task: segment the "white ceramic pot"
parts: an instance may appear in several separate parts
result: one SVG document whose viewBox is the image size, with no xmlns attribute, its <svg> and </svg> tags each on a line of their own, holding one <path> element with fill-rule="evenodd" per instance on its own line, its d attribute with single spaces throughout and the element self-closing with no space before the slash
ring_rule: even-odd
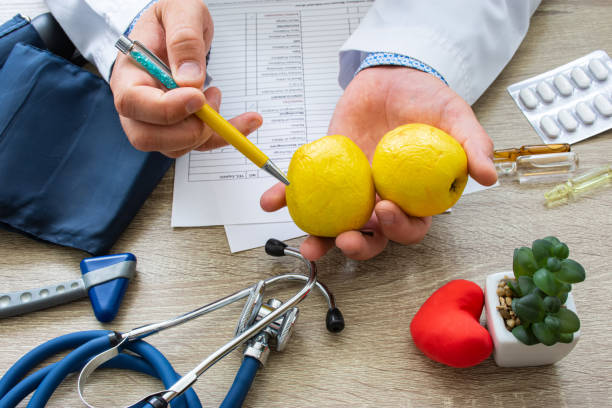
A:
<svg viewBox="0 0 612 408">
<path fill-rule="evenodd" d="M 557 343 L 551 346 L 547 346 L 543 344 L 525 345 L 515 338 L 513 334 L 506 329 L 504 321 L 497 309 L 499 305 L 499 297 L 496 293 L 499 281 L 505 277 L 514 278 L 514 274 L 510 271 L 488 275 L 485 284 L 485 304 L 487 328 L 493 340 L 494 346 L 494 359 L 496 364 L 501 367 L 513 367 L 545 365 L 554 363 L 562 359 L 574 348 L 580 337 L 580 331 L 575 332 L 571 343 Z M 577 314 L 572 294 L 569 293 L 565 306 Z"/>
</svg>

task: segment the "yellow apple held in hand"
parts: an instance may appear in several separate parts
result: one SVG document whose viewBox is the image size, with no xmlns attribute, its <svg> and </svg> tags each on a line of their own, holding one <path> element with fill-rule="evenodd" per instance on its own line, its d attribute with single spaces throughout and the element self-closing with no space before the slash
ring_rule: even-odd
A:
<svg viewBox="0 0 612 408">
<path fill-rule="evenodd" d="M 420 217 L 429 216 L 441 213 L 454 205 L 460 197 L 468 181 L 467 157 L 461 145 L 453 138 L 442 130 L 426 124 L 413 123 L 398 127 L 384 135 L 377 146 L 372 160 L 372 169 L 376 190 L 381 198 L 394 202 L 407 214 Z"/>
<path fill-rule="evenodd" d="M 345 231 L 360 229 L 370 219 L 375 202 L 375 192 L 370 165 L 366 156 L 354 142 L 345 136 L 337 135 L 329 135 L 316 140 L 297 149 L 291 160 L 288 171 L 289 185 L 286 189 L 286 199 L 289 212 L 296 225 L 309 234 L 324 237 L 335 237 Z"/>
</svg>

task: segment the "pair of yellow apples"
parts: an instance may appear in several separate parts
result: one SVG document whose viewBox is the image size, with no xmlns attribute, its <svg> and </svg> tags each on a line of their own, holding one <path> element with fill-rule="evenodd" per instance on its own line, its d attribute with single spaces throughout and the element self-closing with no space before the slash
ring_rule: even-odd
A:
<svg viewBox="0 0 612 408">
<path fill-rule="evenodd" d="M 286 190 L 286 201 L 291 216 L 297 226 L 309 234 L 324 237 L 334 237 L 345 231 L 360 230 L 370 218 L 378 195 L 383 199 L 392 201 L 409 215 L 421 217 L 439 214 L 454 205 L 461 195 L 468 180 L 467 157 L 461 145 L 452 137 L 438 128 L 426 124 L 414 123 L 398 127 L 384 135 L 378 144 L 374 154 L 371 167 L 365 154 L 351 139 L 340 135 L 325 136 L 311 143 L 302 146 L 294 153 L 288 169 L 288 177 L 291 183 Z"/>
</svg>

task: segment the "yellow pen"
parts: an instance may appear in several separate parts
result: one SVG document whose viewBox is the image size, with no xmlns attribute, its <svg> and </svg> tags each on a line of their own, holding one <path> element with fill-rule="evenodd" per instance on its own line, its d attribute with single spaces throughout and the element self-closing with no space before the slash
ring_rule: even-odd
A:
<svg viewBox="0 0 612 408">
<path fill-rule="evenodd" d="M 289 181 L 280 168 L 276 165 L 254 144 L 248 139 L 237 129 L 206 103 L 195 115 L 197 116 L 220 136 L 256 165 L 286 185 L 289 185 Z M 161 82 L 166 88 L 171 89 L 177 88 L 178 86 L 172 77 L 171 72 L 167 65 L 138 41 L 132 41 L 125 36 L 121 36 L 118 40 L 115 45 L 122 53 L 130 57 L 147 71 L 151 75 Z"/>
</svg>

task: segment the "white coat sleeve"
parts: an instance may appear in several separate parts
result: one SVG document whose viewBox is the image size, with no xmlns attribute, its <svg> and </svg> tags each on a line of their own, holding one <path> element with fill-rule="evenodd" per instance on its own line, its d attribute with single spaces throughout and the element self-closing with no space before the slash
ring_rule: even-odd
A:
<svg viewBox="0 0 612 408">
<path fill-rule="evenodd" d="M 510 60 L 527 32 L 531 16 L 539 5 L 540 0 L 463 0 L 459 1 L 439 0 L 376 0 L 356 30 L 340 49 L 340 68 L 339 83 L 344 88 L 350 82 L 363 59 L 371 52 L 390 52 L 415 58 L 430 66 L 443 76 L 451 88 L 471 104 L 477 100 Z"/>
<path fill-rule="evenodd" d="M 102 76 L 108 81 L 110 77 L 111 69 L 117 54 L 117 50 L 114 45 L 120 34 L 123 34 L 130 25 L 133 20 L 152 0 L 46 0 L 46 4 L 53 15 L 82 55 L 89 61 L 95 65 Z"/>
</svg>

